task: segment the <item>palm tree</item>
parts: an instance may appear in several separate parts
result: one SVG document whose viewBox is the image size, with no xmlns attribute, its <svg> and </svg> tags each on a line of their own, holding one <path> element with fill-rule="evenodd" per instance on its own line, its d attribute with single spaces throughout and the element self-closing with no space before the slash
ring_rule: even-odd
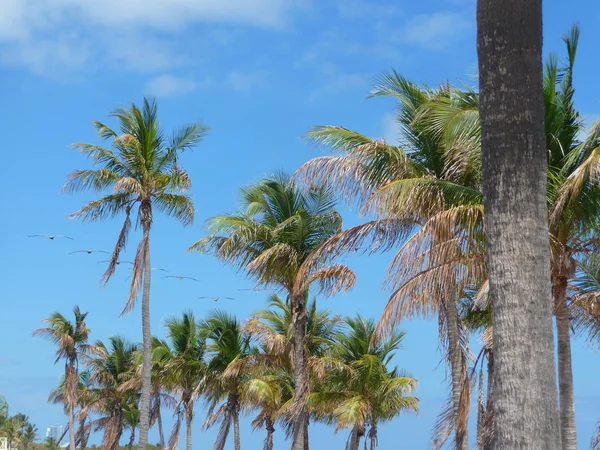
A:
<svg viewBox="0 0 600 450">
<path fill-rule="evenodd" d="M 201 393 L 201 384 L 206 373 L 206 365 L 204 361 L 205 347 L 205 340 L 200 332 L 193 312 L 189 311 L 183 313 L 181 318 L 172 317 L 165 322 L 170 345 L 159 341 L 155 347 L 153 356 L 156 361 L 160 361 L 160 376 L 164 385 L 169 389 L 177 393 L 179 399 L 177 409 L 182 408 L 185 416 L 186 426 L 186 450 L 192 450 L 192 427 L 194 415 L 194 404 Z M 179 436 L 179 420 L 182 414 L 178 414 L 178 420 L 169 447 L 175 449 Z"/>
<path fill-rule="evenodd" d="M 239 370 L 230 373 L 226 370 L 236 361 L 245 358 L 255 351 L 251 345 L 251 337 L 245 333 L 235 317 L 221 311 L 213 311 L 206 320 L 201 323 L 200 327 L 202 335 L 207 339 L 208 363 L 206 378 L 205 394 L 209 403 L 208 416 L 204 425 L 207 429 L 219 420 L 221 424 L 217 440 L 214 446 L 215 450 L 223 450 L 232 424 L 234 428 L 234 450 L 240 450 L 241 445 L 240 438 L 239 417 L 242 406 L 241 395 L 246 374 Z"/>
<path fill-rule="evenodd" d="M 330 371 L 320 390 L 313 395 L 312 402 L 318 412 L 336 423 L 337 428 L 351 428 L 348 449 L 358 450 L 361 437 L 367 436 L 372 450 L 376 449 L 378 436 L 378 424 L 392 419 L 405 410 L 418 411 L 418 398 L 406 395 L 413 391 L 417 383 L 413 378 L 399 375 L 398 369 L 388 367 L 395 353 L 400 346 L 405 333 L 393 333 L 383 341 L 375 339 L 376 322 L 359 316 L 355 318 L 346 318 L 347 329 L 337 334 L 336 343 L 332 350 L 332 356 L 344 364 L 343 369 Z"/>
<path fill-rule="evenodd" d="M 9 405 L 5 397 L 0 395 L 0 427 L 2 426 L 5 421 L 9 416 Z"/>
<path fill-rule="evenodd" d="M 306 428 L 308 417 L 306 406 L 309 390 L 309 369 L 307 365 L 305 346 L 306 322 L 306 306 L 309 289 L 314 282 L 319 283 L 321 291 L 328 295 L 352 288 L 355 280 L 355 274 L 343 265 L 324 266 L 312 263 L 306 264 L 311 254 L 328 239 L 340 231 L 342 227 L 341 218 L 334 208 L 334 203 L 330 191 L 324 188 L 314 186 L 304 192 L 292 184 L 287 176 L 276 175 L 262 181 L 255 185 L 242 190 L 244 212 L 214 217 L 210 222 L 209 230 L 214 234 L 195 243 L 189 249 L 204 252 L 210 252 L 220 259 L 235 265 L 257 281 L 259 285 L 275 287 L 285 291 L 292 310 L 294 335 L 295 385 L 294 406 L 291 411 L 294 419 L 292 450 L 305 450 Z"/>
<path fill-rule="evenodd" d="M 20 435 L 20 440 L 24 450 L 29 450 L 30 445 L 34 443 L 38 435 L 38 430 L 36 426 L 27 421 L 22 427 Z"/>
<path fill-rule="evenodd" d="M 139 345 L 130 343 L 124 338 L 118 336 L 109 337 L 109 347 L 102 342 L 97 342 L 94 356 L 86 358 L 86 363 L 91 375 L 93 399 L 86 408 L 101 416 L 93 421 L 94 431 L 104 430 L 102 448 L 109 450 L 118 450 L 120 439 L 123 433 L 127 414 L 131 411 L 132 405 L 136 405 L 139 401 L 139 391 L 129 389 L 125 383 L 134 376 L 137 365 L 137 354 L 139 350 Z"/>
<path fill-rule="evenodd" d="M 125 407 L 123 421 L 124 427 L 131 430 L 130 438 L 128 444 L 128 450 L 132 450 L 133 446 L 135 442 L 135 434 L 136 430 L 139 426 L 140 413 L 137 403 L 127 403 Z"/>
<path fill-rule="evenodd" d="M 48 437 L 45 442 L 45 444 L 44 448 L 47 450 L 60 450 L 60 447 L 56 441 L 53 437 Z M 10 448 L 11 448 L 9 444 L 8 446 Z"/>
<path fill-rule="evenodd" d="M 78 377 L 78 359 L 90 349 L 87 342 L 90 331 L 85 322 L 88 313 L 82 313 L 79 307 L 75 306 L 73 310 L 75 321 L 71 322 L 57 311 L 44 321 L 49 327 L 34 330 L 33 335 L 38 335 L 49 339 L 57 345 L 56 358 L 55 363 L 64 358 L 65 363 L 65 370 L 63 403 L 69 419 L 69 450 L 75 450 L 75 410 L 79 400 Z"/>
<path fill-rule="evenodd" d="M 494 328 L 494 358 L 497 366 L 494 372 L 495 408 L 495 448 L 560 449 L 561 443 L 555 371 L 550 278 L 547 273 L 550 262 L 547 193 L 547 158 L 544 130 L 544 110 L 542 52 L 542 0 L 513 1 L 479 0 L 477 13 L 478 25 L 477 35 L 481 98 L 482 164 L 487 253 Z"/>
<path fill-rule="evenodd" d="M 451 370 L 452 389 L 450 418 L 455 435 L 456 448 L 468 449 L 467 425 L 470 387 L 467 375 L 469 354 L 466 337 L 458 316 L 457 303 L 460 299 L 461 290 L 457 288 L 457 278 L 476 278 L 481 271 L 482 258 L 470 262 L 471 268 L 467 277 L 448 263 L 436 267 L 441 254 L 447 259 L 469 261 L 464 255 L 471 253 L 471 240 L 456 240 L 452 232 L 461 221 L 474 222 L 482 213 L 481 202 L 479 160 L 472 157 L 473 150 L 478 150 L 478 100 L 475 92 L 469 89 L 461 90 L 445 85 L 435 89 L 418 86 L 395 72 L 383 76 L 372 92 L 372 96 L 388 96 L 397 100 L 399 105 L 397 121 L 402 131 L 399 146 L 373 139 L 343 127 L 329 126 L 314 127 L 307 136 L 310 141 L 330 147 L 342 155 L 317 158 L 306 163 L 295 176 L 298 180 L 309 183 L 324 183 L 334 188 L 340 197 L 357 206 L 363 215 L 375 215 L 375 219 L 340 233 L 329 241 L 316 256 L 317 261 L 326 256 L 332 258 L 349 251 L 356 251 L 364 246 L 371 253 L 388 250 L 403 243 L 388 272 L 388 283 L 394 292 L 381 320 L 382 331 L 391 329 L 404 317 L 437 315 L 444 333 L 441 337 Z M 446 105 L 446 119 L 452 122 L 451 133 L 443 134 L 434 129 L 428 109 L 433 102 Z M 438 255 L 427 249 L 442 248 Z M 410 247 L 410 236 L 415 243 L 416 250 Z M 459 136 L 461 146 L 455 145 Z"/>
<path fill-rule="evenodd" d="M 143 378 L 140 411 L 140 436 L 138 449 L 146 450 L 150 420 L 151 373 L 152 363 L 152 339 L 150 323 L 150 287 L 151 283 L 150 236 L 155 209 L 179 220 L 185 225 L 192 223 L 195 214 L 191 198 L 184 194 L 192 183 L 188 174 L 179 164 L 179 154 L 199 143 L 209 129 L 200 123 L 185 126 L 166 140 L 158 120 L 157 104 L 145 98 L 141 109 L 134 104 L 128 109 L 119 109 L 110 114 L 118 120 L 120 128 L 117 132 L 101 122 L 94 122 L 100 138 L 111 141 L 111 149 L 96 145 L 79 143 L 74 146 L 101 168 L 94 170 L 77 170 L 71 174 L 64 188 L 66 192 L 89 190 L 101 193 L 102 197 L 89 203 L 71 216 L 93 222 L 104 220 L 125 213 L 125 221 L 116 243 L 107 269 L 103 276 L 103 281 L 108 282 L 118 265 L 120 253 L 125 247 L 131 226 L 130 216 L 133 208 L 138 206 L 137 219 L 143 229 L 143 236 L 138 246 L 134 262 L 130 293 L 123 314 L 133 310 L 140 286 L 142 286 Z"/>
<path fill-rule="evenodd" d="M 18 442 L 20 433 L 21 422 L 18 417 L 14 416 L 5 420 L 2 430 L 4 435 L 6 436 L 8 449 L 12 449 L 13 443 Z"/>
</svg>

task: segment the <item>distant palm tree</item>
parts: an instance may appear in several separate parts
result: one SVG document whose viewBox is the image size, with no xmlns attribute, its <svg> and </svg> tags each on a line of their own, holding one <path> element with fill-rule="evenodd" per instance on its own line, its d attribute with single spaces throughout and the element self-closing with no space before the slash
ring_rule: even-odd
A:
<svg viewBox="0 0 600 450">
<path fill-rule="evenodd" d="M 103 279 L 106 283 L 114 273 L 119 261 L 120 252 L 124 249 L 131 226 L 130 216 L 133 208 L 138 205 L 137 218 L 144 232 L 134 261 L 130 295 L 122 313 L 130 312 L 134 307 L 139 289 L 142 285 L 143 373 L 140 413 L 140 429 L 139 450 L 146 450 L 150 420 L 151 373 L 152 363 L 152 338 L 150 324 L 150 286 L 151 282 L 150 235 L 155 209 L 179 220 L 185 225 L 190 224 L 195 216 L 191 198 L 184 194 L 191 185 L 189 174 L 179 165 L 179 154 L 199 143 L 209 129 L 200 123 L 187 126 L 178 131 L 167 141 L 159 124 L 157 106 L 155 102 L 145 99 L 141 109 L 134 104 L 128 109 L 119 109 L 110 114 L 118 120 L 120 129 L 116 131 L 101 122 L 95 122 L 100 138 L 111 141 L 112 149 L 90 144 L 74 144 L 79 150 L 101 168 L 94 170 L 77 170 L 71 174 L 64 188 L 66 192 L 90 190 L 104 194 L 100 199 L 92 201 L 71 216 L 94 222 L 125 214 L 125 220 Z M 111 188 L 111 193 L 104 195 Z"/>
<path fill-rule="evenodd" d="M 331 191 L 314 186 L 304 191 L 292 184 L 286 175 L 275 175 L 243 190 L 242 213 L 217 216 L 211 219 L 209 229 L 212 235 L 195 243 L 189 250 L 213 253 L 217 258 L 235 265 L 257 280 L 259 285 L 276 287 L 285 291 L 292 313 L 295 371 L 295 396 L 291 412 L 294 419 L 292 450 L 304 450 L 307 441 L 306 426 L 308 419 L 306 404 L 310 388 L 309 373 L 305 348 L 306 322 L 306 305 L 310 286 L 317 283 L 324 294 L 333 295 L 340 291 L 351 289 L 355 281 L 355 274 L 345 266 L 339 264 L 327 266 L 312 263 L 306 264 L 311 254 L 322 244 L 342 229 L 341 218 L 335 209 Z"/>
<path fill-rule="evenodd" d="M 85 322 L 88 313 L 82 313 L 79 307 L 75 306 L 73 310 L 75 318 L 73 323 L 57 312 L 53 313 L 48 319 L 44 320 L 49 326 L 34 331 L 32 335 L 38 335 L 49 339 L 57 345 L 56 358 L 55 363 L 64 358 L 65 363 L 65 372 L 63 397 L 63 403 L 69 418 L 69 450 L 75 450 L 75 410 L 79 401 L 79 391 L 78 366 L 80 357 L 86 354 L 90 348 L 87 341 L 90 332 Z"/>
<path fill-rule="evenodd" d="M 205 340 L 199 330 L 197 321 L 193 313 L 189 311 L 182 314 L 181 318 L 177 317 L 168 318 L 165 324 L 167 331 L 168 343 L 159 341 L 154 349 L 153 356 L 155 361 L 160 361 L 160 376 L 165 387 L 175 393 L 178 397 L 176 409 L 183 411 L 186 423 L 186 450 L 192 450 L 192 427 L 194 415 L 194 404 L 200 395 L 203 381 L 207 368 L 204 358 L 206 347 Z M 182 414 L 177 414 L 177 419 L 169 448 L 175 448 L 179 439 L 179 429 Z"/>
<path fill-rule="evenodd" d="M 131 431 L 129 440 L 128 445 L 128 450 L 132 450 L 135 442 L 136 430 L 139 426 L 140 413 L 137 402 L 133 403 L 127 403 L 125 408 L 123 420 L 125 429 L 126 428 Z"/>
<path fill-rule="evenodd" d="M 44 450 L 60 450 L 60 447 L 56 441 L 53 437 L 48 437 L 45 442 L 44 448 L 46 449 Z M 10 444 L 8 447 L 10 448 Z"/>
<path fill-rule="evenodd" d="M 201 333 L 207 338 L 207 358 L 208 368 L 206 376 L 205 395 L 209 403 L 208 416 L 204 425 L 207 429 L 217 422 L 221 423 L 217 440 L 214 446 L 215 450 L 223 450 L 232 424 L 234 435 L 234 450 L 240 450 L 241 446 L 240 438 L 239 417 L 242 407 L 242 398 L 243 384 L 246 379 L 243 371 L 237 370 L 228 372 L 227 369 L 238 360 L 245 358 L 256 351 L 251 345 L 251 338 L 243 329 L 235 317 L 221 311 L 213 311 L 200 325 Z"/>
<path fill-rule="evenodd" d="M 331 352 L 332 356 L 344 364 L 343 370 L 331 370 L 321 388 L 311 397 L 316 410 L 333 419 L 338 428 L 352 428 L 348 450 L 358 450 L 361 437 L 366 436 L 370 442 L 370 449 L 375 450 L 377 444 L 379 423 L 390 421 L 403 411 L 417 412 L 419 400 L 415 397 L 409 395 L 416 387 L 416 380 L 407 376 L 401 376 L 397 368 L 392 369 L 388 367 L 395 352 L 400 346 L 405 333 L 393 333 L 381 343 L 375 339 L 375 321 L 358 316 L 354 318 L 346 318 L 347 330 L 336 335 L 337 341 Z"/>
<path fill-rule="evenodd" d="M 21 445 L 23 446 L 23 450 L 28 450 L 35 441 L 38 435 L 38 431 L 37 427 L 28 421 L 24 425 L 21 430 L 20 437 Z"/>
<path fill-rule="evenodd" d="M 140 345 L 128 342 L 125 338 L 116 336 L 109 338 L 109 347 L 102 342 L 96 342 L 94 356 L 86 358 L 86 364 L 91 374 L 90 379 L 92 383 L 94 395 L 93 400 L 87 407 L 100 417 L 93 421 L 94 431 L 104 431 L 102 447 L 107 450 L 118 450 L 119 442 L 125 427 L 126 416 L 131 410 L 132 405 L 136 405 L 139 400 L 139 394 L 137 390 L 126 389 L 125 383 L 134 376 L 137 365 L 137 354 Z"/>
</svg>

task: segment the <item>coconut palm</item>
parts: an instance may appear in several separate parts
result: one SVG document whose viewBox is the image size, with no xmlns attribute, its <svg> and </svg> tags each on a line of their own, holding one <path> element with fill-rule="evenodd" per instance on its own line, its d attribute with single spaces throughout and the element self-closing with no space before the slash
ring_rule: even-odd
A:
<svg viewBox="0 0 600 450">
<path fill-rule="evenodd" d="M 128 109 L 118 109 L 110 115 L 118 120 L 119 130 L 114 130 L 98 121 L 94 123 L 101 139 L 110 141 L 111 149 L 91 144 L 74 144 L 78 149 L 101 168 L 78 170 L 71 174 L 64 188 L 66 192 L 91 190 L 102 195 L 99 199 L 92 201 L 71 216 L 93 222 L 109 219 L 121 214 L 125 214 L 125 221 L 118 238 L 106 271 L 103 276 L 103 281 L 108 282 L 118 265 L 120 253 L 125 247 L 131 226 L 130 214 L 137 207 L 137 219 L 143 231 L 134 262 L 130 293 L 123 312 L 127 313 L 133 309 L 138 292 L 142 288 L 143 368 L 142 392 L 140 410 L 140 436 L 138 449 L 146 450 L 150 420 L 151 373 L 152 363 L 152 338 L 150 324 L 150 289 L 151 281 L 150 236 L 155 210 L 176 218 L 185 225 L 191 224 L 195 215 L 191 198 L 185 194 L 191 183 L 189 175 L 180 165 L 179 154 L 191 148 L 202 140 L 208 129 L 200 123 L 189 125 L 173 133 L 169 140 L 165 138 L 159 123 L 157 106 L 155 102 L 145 99 L 141 109 L 134 104 Z"/>
<path fill-rule="evenodd" d="M 418 411 L 418 398 L 409 395 L 417 385 L 416 379 L 400 375 L 398 369 L 388 367 L 395 353 L 400 347 L 404 333 L 393 333 L 383 341 L 375 339 L 375 321 L 358 316 L 354 318 L 346 318 L 347 329 L 337 334 L 336 343 L 332 349 L 332 356 L 344 364 L 343 370 L 334 370 L 329 373 L 319 391 L 312 395 L 311 401 L 318 412 L 336 423 L 337 428 L 351 428 L 348 449 L 358 450 L 361 438 L 366 435 L 372 450 L 376 449 L 378 436 L 378 424 L 391 420 L 404 411 Z"/>
<path fill-rule="evenodd" d="M 446 261 L 469 260 L 464 255 L 472 253 L 469 239 L 454 239 L 455 223 L 472 222 L 482 214 L 481 201 L 479 159 L 472 157 L 473 149 L 478 150 L 478 103 L 476 93 L 467 88 L 463 90 L 444 85 L 436 89 L 418 86 L 395 72 L 383 76 L 374 89 L 371 96 L 388 96 L 397 100 L 399 107 L 397 122 L 401 131 L 398 145 L 376 140 L 342 127 L 320 126 L 313 128 L 307 136 L 310 141 L 330 147 L 341 155 L 322 157 L 309 161 L 296 174 L 297 179 L 310 183 L 325 183 L 335 189 L 340 197 L 357 206 L 363 215 L 375 215 L 375 219 L 339 234 L 322 247 L 316 259 L 318 263 L 324 255 L 333 258 L 345 252 L 358 250 L 364 246 L 368 252 L 385 251 L 404 244 L 388 270 L 388 282 L 394 292 L 381 320 L 382 331 L 389 330 L 404 317 L 433 315 L 438 317 L 443 341 L 451 371 L 452 391 L 451 427 L 455 432 L 456 449 L 468 448 L 467 424 L 470 389 L 467 373 L 469 354 L 466 337 L 458 316 L 457 304 L 461 292 L 455 281 L 468 277 L 458 272 L 457 265 L 437 264 L 443 255 Z M 426 113 L 432 103 L 440 103 L 450 108 L 452 126 L 448 135 L 437 132 L 432 125 L 431 115 Z M 469 276 L 474 279 L 481 270 L 483 258 L 471 262 Z M 427 250 L 442 247 L 436 254 Z"/>
<path fill-rule="evenodd" d="M 64 358 L 65 366 L 64 391 L 62 397 L 64 406 L 69 418 L 69 449 L 75 450 L 75 410 L 79 402 L 78 375 L 78 369 L 79 359 L 88 352 L 89 346 L 87 341 L 90 331 L 85 322 L 88 313 L 82 313 L 79 307 L 75 306 L 73 310 L 74 316 L 74 322 L 70 322 L 66 317 L 56 311 L 49 318 L 44 320 L 48 327 L 35 330 L 32 334 L 47 338 L 57 345 L 56 358 L 55 364 Z"/>
<path fill-rule="evenodd" d="M 322 292 L 328 295 L 351 288 L 356 280 L 353 272 L 343 265 L 305 265 L 309 257 L 321 244 L 341 230 L 342 225 L 340 216 L 335 210 L 331 193 L 327 189 L 314 186 L 304 191 L 293 185 L 286 175 L 275 175 L 243 190 L 242 213 L 217 216 L 210 220 L 209 229 L 212 235 L 191 245 L 190 250 L 213 253 L 217 258 L 235 265 L 257 281 L 259 285 L 275 287 L 285 291 L 292 311 L 294 332 L 295 388 L 294 406 L 291 411 L 294 420 L 292 450 L 304 450 L 306 439 L 306 424 L 308 419 L 306 403 L 310 387 L 305 348 L 306 320 L 306 306 L 309 288 L 316 282 Z"/>
<path fill-rule="evenodd" d="M 232 424 L 234 433 L 234 450 L 240 450 L 241 446 L 240 438 L 239 417 L 242 406 L 241 396 L 243 389 L 242 385 L 246 381 L 246 377 L 242 370 L 227 371 L 231 364 L 248 356 L 255 351 L 251 344 L 251 338 L 243 329 L 235 317 L 221 311 L 213 311 L 200 325 L 201 334 L 207 339 L 207 366 L 205 388 L 205 393 L 209 406 L 204 427 L 208 428 L 220 421 L 220 427 L 214 450 L 223 450 Z"/>
<path fill-rule="evenodd" d="M 186 450 L 192 450 L 192 427 L 194 415 L 194 405 L 201 393 L 203 379 L 206 373 L 206 365 L 204 357 L 206 347 L 204 338 L 200 331 L 194 314 L 189 311 L 183 313 L 181 318 L 175 317 L 169 318 L 165 323 L 169 343 L 159 341 L 154 349 L 153 357 L 160 365 L 159 373 L 164 386 L 178 395 L 177 410 L 182 409 L 186 424 Z M 182 414 L 178 414 L 174 431 L 169 447 L 176 448 L 179 436 L 180 421 Z"/>
<path fill-rule="evenodd" d="M 101 416 L 93 421 L 94 431 L 104 431 L 102 447 L 108 450 L 118 450 L 120 439 L 124 430 L 126 417 L 131 408 L 139 402 L 139 395 L 138 390 L 124 389 L 124 384 L 135 375 L 140 345 L 130 343 L 124 337 L 114 336 L 109 339 L 108 346 L 102 342 L 98 342 L 93 356 L 86 358 L 86 364 L 90 373 L 90 380 L 92 384 L 93 399 L 86 408 Z"/>
<path fill-rule="evenodd" d="M 23 447 L 23 450 L 28 450 L 33 443 L 34 443 L 37 438 L 38 434 L 38 430 L 36 426 L 28 421 L 22 425 L 20 433 L 20 442 Z"/>
</svg>

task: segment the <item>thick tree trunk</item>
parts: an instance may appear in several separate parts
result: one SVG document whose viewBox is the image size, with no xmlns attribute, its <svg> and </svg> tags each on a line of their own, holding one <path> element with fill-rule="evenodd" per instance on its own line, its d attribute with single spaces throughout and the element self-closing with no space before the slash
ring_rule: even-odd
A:
<svg viewBox="0 0 600 450">
<path fill-rule="evenodd" d="M 464 379 L 465 372 L 460 343 L 460 326 L 457 307 L 455 300 L 444 301 L 444 310 L 446 317 L 446 321 L 448 337 L 448 354 L 451 366 L 452 396 L 453 408 L 455 423 L 455 449 L 460 450 L 468 450 L 468 432 L 466 424 L 459 422 L 459 418 L 463 413 L 463 421 L 468 419 L 468 412 L 461 411 L 461 395 L 463 391 Z"/>
<path fill-rule="evenodd" d="M 70 404 L 69 409 L 69 449 L 72 450 L 76 450 L 75 439 L 75 419 L 74 406 Z"/>
<path fill-rule="evenodd" d="M 554 299 L 557 333 L 558 357 L 559 397 L 561 430 L 562 450 L 577 450 L 577 439 L 576 434 L 575 411 L 574 385 L 572 369 L 571 347 L 570 324 L 569 313 L 566 301 L 566 293 L 568 280 L 564 277 L 558 277 L 554 283 Z"/>
<path fill-rule="evenodd" d="M 270 419 L 272 418 L 267 417 L 265 423 L 265 429 L 266 427 L 267 434 L 265 442 L 265 450 L 273 450 L 274 446 L 274 442 L 273 435 L 275 431 L 274 425 L 272 420 Z"/>
<path fill-rule="evenodd" d="M 234 434 L 234 450 L 240 450 L 241 448 L 240 428 L 239 419 L 239 407 L 237 404 L 237 400 L 236 402 L 236 408 L 233 416 Z"/>
<path fill-rule="evenodd" d="M 193 412 L 193 404 L 191 405 L 186 405 L 186 450 L 192 450 L 192 434 Z"/>
<path fill-rule="evenodd" d="M 309 393 L 309 381 L 308 368 L 306 362 L 305 344 L 306 324 L 306 318 L 305 299 L 303 295 L 292 299 L 292 319 L 294 335 L 293 344 L 294 344 L 295 374 L 295 389 L 293 405 L 295 412 L 295 416 L 293 420 L 293 433 L 292 450 L 306 450 L 307 441 L 306 426 L 307 415 L 306 406 L 306 400 Z"/>
<path fill-rule="evenodd" d="M 138 450 L 147 450 L 148 436 L 150 421 L 150 400 L 152 389 L 151 379 L 152 363 L 152 342 L 150 312 L 151 265 L 150 252 L 150 231 L 152 216 L 151 206 L 143 200 L 141 207 L 142 209 L 142 216 L 143 238 L 146 243 L 143 280 L 142 305 L 143 358 L 142 369 L 142 387 L 140 403 L 140 432 Z"/>
<path fill-rule="evenodd" d="M 495 449 L 557 450 L 561 447 L 554 356 L 550 279 L 550 263 L 546 191 L 547 173 L 544 126 L 544 108 L 542 84 L 542 0 L 479 0 L 477 9 L 480 94 L 480 116 L 482 132 L 482 167 L 487 251 L 493 319 Z"/>
</svg>

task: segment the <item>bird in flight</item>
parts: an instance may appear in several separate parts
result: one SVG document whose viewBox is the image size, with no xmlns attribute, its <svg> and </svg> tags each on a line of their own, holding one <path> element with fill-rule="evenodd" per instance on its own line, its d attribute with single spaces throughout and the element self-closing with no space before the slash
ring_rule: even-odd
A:
<svg viewBox="0 0 600 450">
<path fill-rule="evenodd" d="M 56 235 L 38 234 L 33 234 L 35 235 L 30 235 L 27 237 L 45 237 L 51 240 L 53 240 L 56 238 L 64 238 L 72 240 L 74 240 L 73 238 L 65 235 Z"/>
<path fill-rule="evenodd" d="M 101 250 L 97 250 L 83 249 L 84 250 L 79 250 L 71 252 L 68 254 L 83 253 L 91 254 L 94 253 L 102 253 L 109 254 L 109 252 Z"/>
<path fill-rule="evenodd" d="M 189 279 L 194 281 L 199 282 L 199 280 L 195 278 L 191 277 L 183 276 L 178 276 L 173 275 L 169 276 L 165 276 L 161 278 L 175 278 L 181 281 L 185 279 Z"/>
<path fill-rule="evenodd" d="M 156 270 L 164 272 L 168 272 L 168 270 L 161 268 L 151 268 L 151 270 Z"/>
<path fill-rule="evenodd" d="M 216 297 L 202 296 L 197 298 L 202 299 L 210 299 L 216 302 L 222 299 L 228 299 L 232 300 L 235 298 L 229 297 Z"/>
<path fill-rule="evenodd" d="M 133 265 L 133 262 L 127 261 L 117 261 L 116 264 L 118 265 L 122 263 L 129 264 Z M 104 260 L 102 261 L 98 261 L 98 263 L 110 263 L 110 260 Z"/>
</svg>

